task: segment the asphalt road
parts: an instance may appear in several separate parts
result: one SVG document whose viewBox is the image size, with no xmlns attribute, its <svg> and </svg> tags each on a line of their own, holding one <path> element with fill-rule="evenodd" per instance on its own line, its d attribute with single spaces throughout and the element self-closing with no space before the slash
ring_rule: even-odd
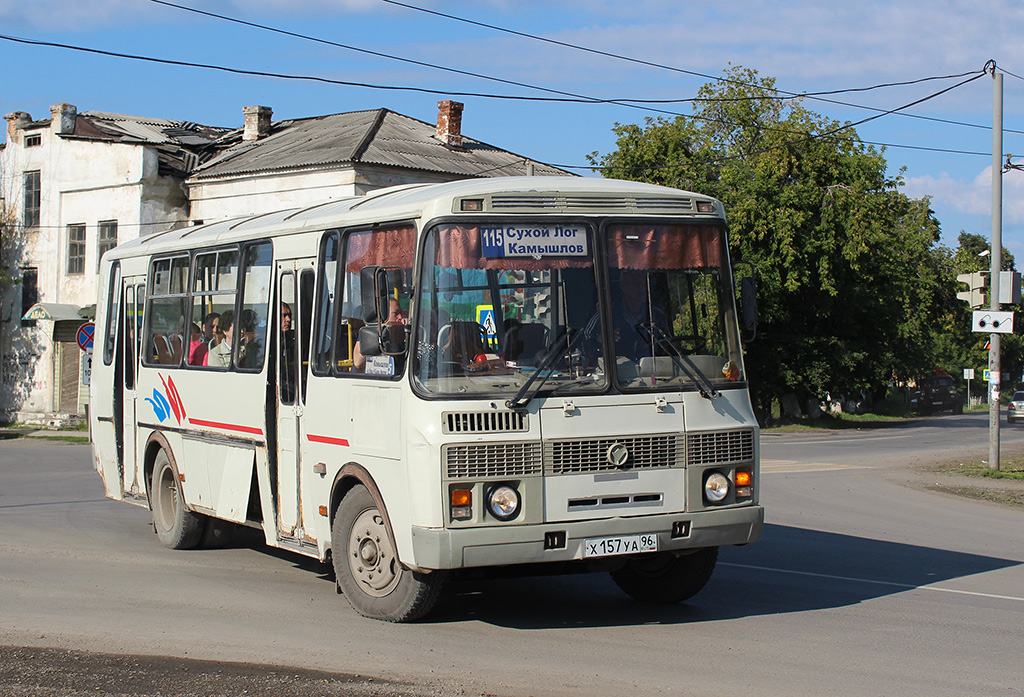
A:
<svg viewBox="0 0 1024 697">
<path fill-rule="evenodd" d="M 688 604 L 667 608 L 631 602 L 603 575 L 457 582 L 426 622 L 395 626 L 358 617 L 336 594 L 327 569 L 314 561 L 263 547 L 255 540 L 229 549 L 175 552 L 159 545 L 145 510 L 104 499 L 86 447 L 34 441 L 0 441 L 0 647 L 0 695 L 364 695 L 780 695 L 1008 695 L 1022 692 L 1021 650 L 1024 645 L 1024 511 L 923 491 L 906 485 L 905 467 L 928 460 L 987 453 L 988 433 L 984 414 L 932 418 L 895 429 L 765 436 L 763 443 L 764 470 L 761 485 L 768 523 L 761 543 L 723 550 L 710 586 Z M 1004 452 L 1024 437 L 1023 429 L 1004 429 Z"/>
</svg>

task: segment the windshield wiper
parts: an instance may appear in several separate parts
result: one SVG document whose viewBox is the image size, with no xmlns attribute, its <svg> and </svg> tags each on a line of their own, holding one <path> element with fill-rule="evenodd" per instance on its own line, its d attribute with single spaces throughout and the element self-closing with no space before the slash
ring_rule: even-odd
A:
<svg viewBox="0 0 1024 697">
<path fill-rule="evenodd" d="M 696 386 L 701 396 L 709 400 L 720 396 L 720 394 L 705 375 L 686 354 L 681 351 L 662 328 L 651 321 L 650 323 L 640 323 L 637 328 L 646 330 L 651 338 L 657 345 L 670 351 L 674 360 Z"/>
<path fill-rule="evenodd" d="M 507 407 L 514 410 L 524 408 L 540 390 L 551 375 L 551 368 L 557 360 L 563 355 L 571 352 L 585 332 L 571 328 L 567 328 L 543 356 L 537 367 L 513 398 L 505 402 Z M 535 388 L 530 389 L 539 377 L 540 379 Z"/>
</svg>

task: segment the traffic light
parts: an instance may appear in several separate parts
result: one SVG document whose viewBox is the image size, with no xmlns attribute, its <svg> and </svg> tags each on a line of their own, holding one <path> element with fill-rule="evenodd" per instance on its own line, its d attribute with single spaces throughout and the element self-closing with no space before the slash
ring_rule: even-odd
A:
<svg viewBox="0 0 1024 697">
<path fill-rule="evenodd" d="M 968 290 L 957 293 L 957 298 L 968 302 L 971 308 L 976 309 L 983 308 L 987 303 L 987 274 L 980 272 L 973 272 L 975 273 L 957 274 L 957 280 L 958 282 L 967 284 Z"/>
</svg>

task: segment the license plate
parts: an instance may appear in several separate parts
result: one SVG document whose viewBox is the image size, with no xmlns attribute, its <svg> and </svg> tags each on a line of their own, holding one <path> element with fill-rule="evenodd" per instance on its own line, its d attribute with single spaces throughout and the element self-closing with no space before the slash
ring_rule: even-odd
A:
<svg viewBox="0 0 1024 697">
<path fill-rule="evenodd" d="M 642 534 L 629 536 L 584 539 L 584 558 L 618 555 L 632 554 L 658 551 L 658 539 L 656 534 Z"/>
</svg>

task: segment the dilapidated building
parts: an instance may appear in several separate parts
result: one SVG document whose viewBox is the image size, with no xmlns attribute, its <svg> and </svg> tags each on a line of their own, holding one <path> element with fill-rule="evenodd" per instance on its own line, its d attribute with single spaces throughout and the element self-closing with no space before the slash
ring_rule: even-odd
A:
<svg viewBox="0 0 1024 697">
<path fill-rule="evenodd" d="M 71 104 L 54 104 L 49 119 L 35 120 L 26 112 L 7 113 L 7 140 L 0 150 L 0 210 L 5 241 L 1 262 L 11 278 L 0 297 L 1 415 L 25 421 L 63 421 L 85 412 L 90 354 L 79 349 L 79 329 L 88 319 L 96 299 L 97 269 L 102 252 L 128 240 L 181 226 L 309 204 L 320 200 L 356 195 L 396 184 L 449 181 L 463 178 L 568 173 L 464 136 L 461 132 L 462 103 L 442 101 L 434 124 L 383 109 L 274 121 L 269 106 L 243 107 L 243 127 L 228 129 L 187 122 L 79 110 Z"/>
</svg>

